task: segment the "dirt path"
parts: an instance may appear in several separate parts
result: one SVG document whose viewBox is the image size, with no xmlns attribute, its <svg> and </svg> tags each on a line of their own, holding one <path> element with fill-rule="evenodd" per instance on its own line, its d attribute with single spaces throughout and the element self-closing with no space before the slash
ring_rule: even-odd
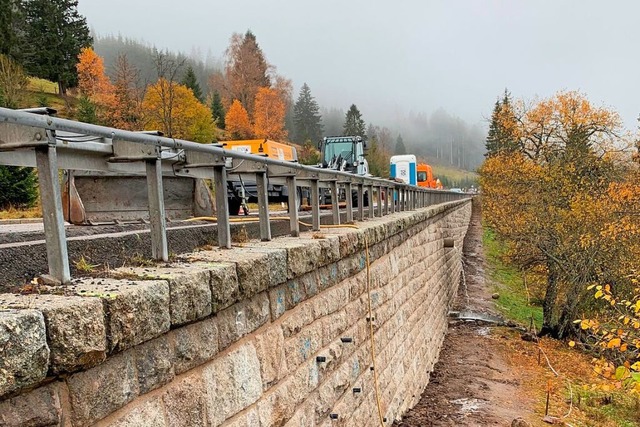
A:
<svg viewBox="0 0 640 427">
<path fill-rule="evenodd" d="M 402 421 L 393 424 L 398 427 L 437 426 L 511 426 L 514 419 L 521 418 L 531 421 L 536 419 L 533 410 L 536 401 L 526 395 L 518 371 L 511 366 L 507 342 L 509 338 L 501 335 L 500 329 L 495 329 L 491 323 L 459 320 L 452 318 L 441 355 L 429 383 L 418 404 L 406 414 Z M 481 212 L 479 204 L 475 203 L 470 227 L 463 247 L 465 279 L 460 287 L 453 310 L 494 315 L 494 304 L 488 284 L 485 280 L 484 257 L 482 250 Z"/>
</svg>

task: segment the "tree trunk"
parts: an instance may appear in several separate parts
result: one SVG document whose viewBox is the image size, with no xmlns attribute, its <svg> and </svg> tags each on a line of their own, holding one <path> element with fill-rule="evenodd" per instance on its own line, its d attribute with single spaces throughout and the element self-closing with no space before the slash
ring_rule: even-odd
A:
<svg viewBox="0 0 640 427">
<path fill-rule="evenodd" d="M 557 337 L 558 331 L 558 323 L 555 314 L 556 302 L 558 294 L 558 288 L 557 275 L 552 261 L 547 261 L 548 268 L 547 283 L 547 288 L 545 294 L 543 305 L 543 324 L 538 336 L 549 335 L 553 337 Z"/>
</svg>

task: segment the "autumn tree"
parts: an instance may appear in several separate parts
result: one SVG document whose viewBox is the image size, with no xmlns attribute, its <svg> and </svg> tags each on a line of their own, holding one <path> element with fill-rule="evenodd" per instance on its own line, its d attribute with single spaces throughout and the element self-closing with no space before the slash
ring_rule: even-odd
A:
<svg viewBox="0 0 640 427">
<path fill-rule="evenodd" d="M 90 98 L 98 97 L 106 93 L 112 92 L 111 82 L 105 73 L 104 60 L 90 47 L 86 47 L 81 49 L 76 66 L 78 78 L 78 89 L 85 95 Z"/>
<path fill-rule="evenodd" d="M 284 128 L 284 122 L 286 110 L 285 104 L 278 93 L 275 90 L 267 88 L 259 88 L 256 95 L 253 119 L 254 119 L 253 130 L 254 136 L 258 138 L 266 138 L 278 141 L 286 140 L 287 136 L 287 132 Z"/>
<path fill-rule="evenodd" d="M 365 137 L 365 123 L 360 112 L 355 104 L 352 104 L 350 108 L 345 115 L 345 119 L 343 127 L 343 135 L 347 136 L 352 135 Z"/>
<path fill-rule="evenodd" d="M 573 321 L 586 301 L 586 285 L 607 276 L 609 260 L 597 234 L 603 229 L 605 217 L 597 200 L 604 195 L 610 186 L 621 179 L 622 174 L 614 156 L 622 141 L 618 136 L 621 125 L 617 114 L 605 108 L 594 107 L 583 95 L 575 92 L 561 92 L 552 98 L 540 101 L 530 108 L 521 103 L 516 115 L 521 118 L 513 134 L 518 136 L 518 151 L 501 151 L 487 158 L 481 169 L 481 184 L 483 188 L 483 211 L 488 224 L 510 243 L 514 260 L 526 268 L 541 266 L 546 272 L 546 288 L 543 305 L 543 332 L 560 338 L 574 333 Z M 584 216 L 584 221 L 576 220 Z"/>
<path fill-rule="evenodd" d="M 29 41 L 24 53 L 24 66 L 30 74 L 53 81 L 58 83 L 59 93 L 65 94 L 68 87 L 76 86 L 76 66 L 81 48 L 92 45 L 92 39 L 85 19 L 77 10 L 77 0 L 28 0 L 23 3 L 25 14 L 25 39 Z"/>
<path fill-rule="evenodd" d="M 302 146 L 298 153 L 298 159 L 299 163 L 306 165 L 318 165 L 320 162 L 320 153 L 317 148 L 317 147 L 311 140 L 307 140 Z"/>
<path fill-rule="evenodd" d="M 226 58 L 225 67 L 224 82 L 227 95 L 229 100 L 237 99 L 246 109 L 249 114 L 253 114 L 254 104 L 259 87 L 271 87 L 271 81 L 269 75 L 269 66 L 262 51 L 257 42 L 255 35 L 249 30 L 243 35 L 235 33 L 231 36 L 230 44 L 225 53 Z"/>
<path fill-rule="evenodd" d="M 388 178 L 390 174 L 390 159 L 394 145 L 391 131 L 386 127 L 375 126 L 369 123 L 367 130 L 367 147 L 366 156 L 371 174 L 379 177 Z"/>
<path fill-rule="evenodd" d="M 174 106 L 176 97 L 176 91 L 179 85 L 176 80 L 179 71 L 184 64 L 185 58 L 172 59 L 168 53 L 156 51 L 153 59 L 158 77 L 157 83 L 148 87 L 145 99 L 149 96 L 154 101 L 152 110 L 144 112 L 148 123 L 150 119 L 155 123 L 161 123 L 159 127 L 168 137 L 174 137 L 174 127 L 173 122 L 177 115 L 174 110 Z M 149 95 L 149 91 L 155 92 Z"/>
<path fill-rule="evenodd" d="M 226 126 L 225 121 L 225 111 L 222 103 L 220 94 L 218 91 L 214 91 L 212 98 L 211 105 L 211 109 L 212 115 L 214 122 L 219 128 L 224 130 Z"/>
<path fill-rule="evenodd" d="M 20 106 L 23 96 L 24 90 L 26 89 L 28 82 L 27 77 L 22 67 L 8 56 L 0 53 L 0 107 L 17 108 Z"/>
<path fill-rule="evenodd" d="M 172 105 L 170 118 L 166 117 L 167 112 L 163 95 L 169 93 L 169 88 L 160 86 L 167 86 L 172 83 L 164 79 L 159 79 L 156 83 L 148 88 L 143 101 L 143 110 L 145 114 L 145 129 L 160 129 L 170 137 L 184 139 L 198 142 L 209 143 L 215 138 L 215 127 L 209 109 L 197 100 L 192 91 L 185 86 L 175 83 L 171 89 Z M 167 123 L 171 123 L 171 129 L 166 128 Z"/>
<path fill-rule="evenodd" d="M 234 100 L 225 117 L 226 130 L 231 134 L 234 139 L 248 139 L 253 136 L 253 132 L 248 113 L 240 101 L 236 99 Z"/>
<path fill-rule="evenodd" d="M 119 128 L 129 130 L 138 130 L 142 129 L 142 120 L 143 116 L 142 107 L 142 90 L 139 84 L 139 71 L 130 63 L 125 55 L 121 53 L 116 60 L 114 68 L 113 96 L 114 102 L 110 110 L 110 125 Z"/>
<path fill-rule="evenodd" d="M 197 80 L 193 67 L 189 65 L 181 82 L 181 84 L 191 89 L 197 99 L 201 102 L 203 101 L 202 90 Z"/>
<path fill-rule="evenodd" d="M 312 95 L 308 85 L 304 83 L 301 89 L 297 100 L 294 107 L 294 127 L 295 131 L 293 141 L 302 144 L 308 141 L 318 142 L 322 137 L 323 128 L 322 123 L 322 118 L 319 112 L 319 107 L 315 99 Z"/>
<path fill-rule="evenodd" d="M 486 140 L 486 156 L 491 156 L 503 152 L 516 152 L 519 148 L 519 144 L 517 133 L 518 121 L 513 108 L 510 94 L 506 89 L 502 99 L 497 100 L 493 110 L 489 129 Z"/>
</svg>

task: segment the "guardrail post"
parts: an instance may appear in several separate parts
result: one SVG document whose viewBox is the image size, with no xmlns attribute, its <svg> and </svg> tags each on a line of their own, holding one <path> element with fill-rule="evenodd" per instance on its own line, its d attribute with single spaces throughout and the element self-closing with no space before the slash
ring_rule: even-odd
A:
<svg viewBox="0 0 640 427">
<path fill-rule="evenodd" d="M 346 222 L 349 223 L 353 223 L 353 200 L 352 187 L 351 182 L 346 182 L 345 184 L 346 206 Z"/>
<path fill-rule="evenodd" d="M 217 223 L 218 245 L 221 248 L 231 248 L 231 240 L 227 188 L 227 180 L 226 167 L 223 165 L 216 165 L 213 167 L 217 217 Z"/>
<path fill-rule="evenodd" d="M 362 183 L 358 183 L 357 188 L 357 195 L 358 205 L 357 218 L 360 222 L 364 220 L 364 186 Z"/>
<path fill-rule="evenodd" d="M 377 207 L 377 214 L 378 218 L 383 216 L 383 212 L 382 205 L 383 207 L 382 192 L 382 188 L 381 186 L 377 186 L 377 200 L 378 198 Z"/>
<path fill-rule="evenodd" d="M 395 185 L 394 187 L 390 187 L 390 193 L 389 197 L 390 203 L 390 213 L 395 213 L 396 211 L 396 190 Z"/>
<path fill-rule="evenodd" d="M 269 241 L 272 239 L 270 226 L 269 215 L 268 189 L 266 172 L 256 172 L 256 182 L 258 203 L 259 215 L 260 235 L 261 241 Z"/>
<path fill-rule="evenodd" d="M 48 146 L 36 147 L 35 152 L 43 215 L 43 221 L 46 243 L 47 258 L 50 275 L 59 280 L 64 284 L 68 283 L 71 279 L 65 232 L 60 188 L 58 177 L 58 171 L 55 133 L 47 129 Z"/>
<path fill-rule="evenodd" d="M 311 199 L 310 201 L 312 209 L 312 231 L 320 231 L 320 218 L 319 197 L 320 199 L 319 190 L 319 184 L 317 179 L 315 179 L 310 181 L 311 191 Z"/>
<path fill-rule="evenodd" d="M 385 203 L 385 215 L 388 215 L 390 212 L 390 198 L 393 196 L 391 195 L 390 194 L 390 187 L 384 187 Z"/>
<path fill-rule="evenodd" d="M 166 224 L 162 175 L 162 167 L 160 158 L 146 161 L 146 172 L 149 210 L 150 228 L 152 251 L 152 257 L 157 260 L 168 261 L 168 247 L 166 233 Z"/>
<path fill-rule="evenodd" d="M 368 208 L 368 218 L 372 218 L 375 216 L 374 211 L 373 190 L 374 187 L 371 183 L 368 187 L 368 203 L 369 201 Z"/>
<path fill-rule="evenodd" d="M 339 200 L 339 190 L 337 181 L 333 180 L 330 184 L 332 196 L 332 210 L 333 224 L 337 225 L 340 224 Z"/>
<path fill-rule="evenodd" d="M 297 195 L 296 176 L 288 176 L 286 180 L 288 188 L 288 201 L 290 221 L 290 228 L 292 237 L 298 237 L 300 233 L 299 229 Z"/>
</svg>

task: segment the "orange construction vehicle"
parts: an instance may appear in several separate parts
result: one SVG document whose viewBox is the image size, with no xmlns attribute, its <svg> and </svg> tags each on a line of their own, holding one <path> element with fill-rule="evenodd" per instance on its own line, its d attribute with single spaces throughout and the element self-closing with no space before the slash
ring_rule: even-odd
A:
<svg viewBox="0 0 640 427">
<path fill-rule="evenodd" d="M 438 179 L 434 178 L 431 166 L 424 163 L 417 164 L 418 186 L 428 188 L 438 189 L 442 189 L 442 185 L 440 183 Z"/>
<path fill-rule="evenodd" d="M 249 140 L 219 141 L 223 148 L 234 151 L 239 151 L 244 153 L 267 157 L 274 159 L 285 161 L 298 162 L 296 147 L 267 139 L 255 139 Z M 255 180 L 241 175 L 235 176 L 231 175 L 227 182 L 229 215 L 238 215 L 242 213 L 248 215 L 249 211 L 246 204 L 248 202 L 257 202 L 257 186 Z M 269 182 L 267 187 L 268 198 L 270 203 L 281 202 L 288 202 L 288 190 L 286 185 L 278 184 Z M 297 200 L 300 205 L 303 195 L 300 188 L 297 188 L 298 194 Z"/>
</svg>

